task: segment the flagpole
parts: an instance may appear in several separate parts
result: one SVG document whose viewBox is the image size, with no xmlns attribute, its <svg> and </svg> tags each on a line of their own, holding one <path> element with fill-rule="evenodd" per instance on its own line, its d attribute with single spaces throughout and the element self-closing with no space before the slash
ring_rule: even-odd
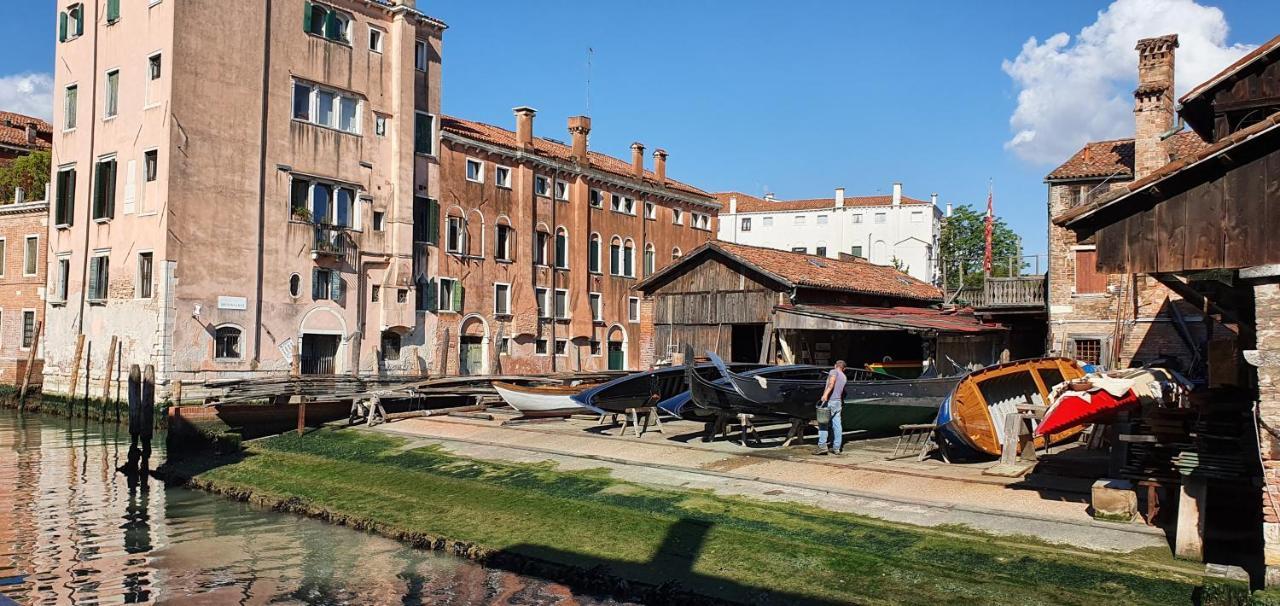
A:
<svg viewBox="0 0 1280 606">
<path fill-rule="evenodd" d="M 993 208 L 993 180 L 989 179 L 989 190 L 987 210 L 985 221 L 985 237 L 984 260 L 984 274 L 990 276 L 992 269 L 992 242 L 994 215 Z"/>
</svg>

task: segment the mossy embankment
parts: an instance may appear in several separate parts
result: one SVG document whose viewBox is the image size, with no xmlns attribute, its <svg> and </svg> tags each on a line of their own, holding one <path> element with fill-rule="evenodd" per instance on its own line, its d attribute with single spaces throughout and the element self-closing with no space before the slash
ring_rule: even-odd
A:
<svg viewBox="0 0 1280 606">
<path fill-rule="evenodd" d="M 693 491 L 661 490 L 612 480 L 605 472 L 565 472 L 546 464 L 504 464 L 463 459 L 433 447 L 411 448 L 399 439 L 349 430 L 322 429 L 303 436 L 290 434 L 256 442 L 234 457 L 190 459 L 173 463 L 168 472 L 196 486 L 234 497 L 361 528 L 430 548 L 445 549 L 492 565 L 566 581 L 581 588 L 622 592 L 652 600 L 698 595 L 739 602 L 792 603 L 985 604 L 1190 604 L 1202 581 L 1195 568 L 1150 555 L 1085 553 L 990 537 L 955 529 L 935 530 L 900 525 L 788 503 L 760 502 Z"/>
<path fill-rule="evenodd" d="M 128 401 L 123 399 L 119 401 L 112 399 L 73 397 L 36 391 L 29 392 L 24 402 L 18 399 L 18 388 L 5 384 L 0 384 L 0 408 L 21 409 L 26 412 L 37 413 L 70 418 L 84 418 L 106 422 L 128 422 Z M 168 402 L 157 402 L 155 408 L 155 425 L 157 429 L 165 429 Z"/>
</svg>

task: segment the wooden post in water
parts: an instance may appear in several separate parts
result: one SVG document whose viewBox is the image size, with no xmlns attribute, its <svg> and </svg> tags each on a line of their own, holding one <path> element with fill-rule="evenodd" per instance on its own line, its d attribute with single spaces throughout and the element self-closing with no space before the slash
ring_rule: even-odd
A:
<svg viewBox="0 0 1280 606">
<path fill-rule="evenodd" d="M 118 337 L 113 335 L 111 339 L 106 359 L 106 368 L 103 377 L 102 396 L 104 401 L 110 400 L 111 396 L 110 388 L 115 367 L 115 361 L 118 344 Z"/>
<path fill-rule="evenodd" d="M 39 347 L 41 332 L 42 332 L 43 322 L 37 322 L 35 328 L 32 344 L 28 352 L 24 374 L 19 393 L 19 410 L 25 410 L 25 398 L 29 386 L 36 353 Z"/>
<path fill-rule="evenodd" d="M 84 333 L 82 333 L 77 335 L 71 368 L 71 374 L 68 392 L 71 401 L 67 404 L 70 405 L 74 401 L 79 381 L 79 370 L 85 339 Z"/>
<path fill-rule="evenodd" d="M 302 435 L 305 431 L 306 401 L 300 397 L 298 404 L 297 427 L 297 434 Z"/>
<path fill-rule="evenodd" d="M 89 417 L 90 385 L 91 381 L 91 362 L 92 342 L 88 342 L 86 349 L 84 358 L 85 370 L 84 395 L 84 415 L 86 419 Z"/>
</svg>

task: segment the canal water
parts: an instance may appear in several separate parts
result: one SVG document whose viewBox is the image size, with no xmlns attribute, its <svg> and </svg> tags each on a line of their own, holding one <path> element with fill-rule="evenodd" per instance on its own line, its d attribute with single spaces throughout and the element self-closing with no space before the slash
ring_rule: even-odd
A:
<svg viewBox="0 0 1280 606">
<path fill-rule="evenodd" d="M 0 408 L 0 604 L 117 604 L 121 603 L 220 604 L 484 604 L 590 605 L 615 603 L 576 596 L 563 586 L 483 567 L 461 558 L 409 548 L 395 541 L 182 488 L 167 488 L 155 478 L 132 483 L 115 469 L 127 460 L 128 429 L 112 424 L 30 415 Z M 153 452 L 152 469 L 164 460 L 163 439 Z"/>
</svg>

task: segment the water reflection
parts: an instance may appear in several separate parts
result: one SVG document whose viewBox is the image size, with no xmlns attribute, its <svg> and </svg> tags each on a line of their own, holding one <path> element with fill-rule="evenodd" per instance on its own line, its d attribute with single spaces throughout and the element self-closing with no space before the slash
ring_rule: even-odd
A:
<svg viewBox="0 0 1280 606">
<path fill-rule="evenodd" d="M 38 417 L 0 409 L 0 595 L 24 604 L 109 604 L 134 603 L 231 604 L 612 604 L 576 596 L 562 586 L 485 568 L 454 557 L 411 549 L 389 540 L 285 514 L 274 513 L 186 489 L 167 489 L 153 478 L 116 472 L 128 457 L 128 432 L 118 426 Z M 160 465 L 165 451 L 160 440 L 150 464 Z"/>
</svg>

